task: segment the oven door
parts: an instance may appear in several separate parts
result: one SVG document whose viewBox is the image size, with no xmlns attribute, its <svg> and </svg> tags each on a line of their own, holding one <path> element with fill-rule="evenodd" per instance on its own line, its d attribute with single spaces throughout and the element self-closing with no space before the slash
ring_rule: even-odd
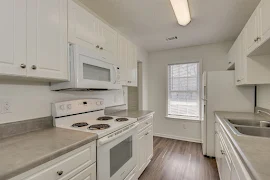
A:
<svg viewBox="0 0 270 180">
<path fill-rule="evenodd" d="M 108 136 L 105 137 L 98 140 L 97 157 L 97 180 L 123 180 L 136 166 L 136 157 L 137 135 L 137 130 L 136 125 L 128 131 L 123 133 L 122 135 L 116 133 L 117 138 L 112 138 L 113 140 L 109 142 L 103 143 L 99 143 L 103 141 L 108 141 Z"/>
<path fill-rule="evenodd" d="M 101 57 L 97 51 L 83 48 L 77 45 L 73 45 L 74 47 L 74 60 L 76 71 L 75 69 L 77 80 L 77 88 L 94 89 L 121 89 L 120 80 L 119 67 L 101 60 Z"/>
</svg>

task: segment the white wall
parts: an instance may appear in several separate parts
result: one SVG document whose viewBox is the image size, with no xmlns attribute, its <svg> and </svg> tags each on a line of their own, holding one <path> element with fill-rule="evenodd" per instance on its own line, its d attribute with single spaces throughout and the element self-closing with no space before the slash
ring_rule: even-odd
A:
<svg viewBox="0 0 270 180">
<path fill-rule="evenodd" d="M 84 98 L 105 98 L 105 106 L 110 106 L 123 104 L 125 100 L 124 101 L 123 91 L 121 90 L 110 91 L 96 92 L 76 92 L 64 91 L 58 92 L 50 91 L 48 83 L 41 83 L 20 81 L 8 80 L 0 80 L 0 100 L 10 100 L 12 113 L 0 114 L 0 123 L 11 122 L 29 119 L 41 117 L 50 116 L 51 114 L 51 108 L 50 104 L 53 102 L 70 100 Z M 124 88 L 126 92 L 127 88 Z"/>
<path fill-rule="evenodd" d="M 144 49 L 138 48 L 137 54 L 137 58 L 140 63 L 141 61 L 140 68 L 140 72 L 137 73 L 141 73 L 140 75 L 141 81 L 137 81 L 139 82 L 138 84 L 139 108 L 141 110 L 147 110 L 148 108 L 148 67 L 147 69 L 148 65 L 149 54 Z"/>
<path fill-rule="evenodd" d="M 261 107 L 266 109 L 270 109 L 270 85 L 258 85 L 257 88 L 257 107 Z"/>
<path fill-rule="evenodd" d="M 156 112 L 155 116 L 154 125 L 154 131 L 155 135 L 163 136 L 168 137 L 179 139 L 188 140 L 198 142 L 201 140 L 200 125 L 200 121 L 191 121 L 185 120 L 171 119 L 165 118 L 166 114 L 166 104 L 167 96 L 166 92 L 167 84 L 167 77 L 166 73 L 167 69 L 167 65 L 173 63 L 178 63 L 197 60 L 202 60 L 202 67 L 203 71 L 209 71 L 226 70 L 227 64 L 227 54 L 233 42 L 225 42 L 223 43 L 206 45 L 175 49 L 149 53 L 148 69 L 147 67 L 148 75 L 148 109 Z"/>
</svg>

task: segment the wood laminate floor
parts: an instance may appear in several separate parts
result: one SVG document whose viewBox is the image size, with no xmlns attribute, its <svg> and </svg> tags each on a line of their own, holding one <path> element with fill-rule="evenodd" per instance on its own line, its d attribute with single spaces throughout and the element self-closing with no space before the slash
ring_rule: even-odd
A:
<svg viewBox="0 0 270 180">
<path fill-rule="evenodd" d="M 149 165 L 140 177 L 139 180 L 219 180 L 219 177 L 216 164 L 215 159 L 207 158 L 202 155 L 202 149 L 201 144 L 169 139 L 157 137 L 154 137 L 154 155 Z"/>
</svg>

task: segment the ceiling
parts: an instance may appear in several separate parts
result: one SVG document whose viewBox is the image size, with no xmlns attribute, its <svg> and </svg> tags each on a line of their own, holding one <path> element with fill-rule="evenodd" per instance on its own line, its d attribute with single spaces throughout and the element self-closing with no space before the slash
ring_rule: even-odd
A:
<svg viewBox="0 0 270 180">
<path fill-rule="evenodd" d="M 89 8 L 113 26 L 126 35 L 137 44 L 149 51 L 154 51 L 205 44 L 207 44 L 237 39 L 236 38 L 243 28 L 245 24 L 258 4 L 260 0 L 189 0 L 189 3 L 192 19 L 191 23 L 185 27 L 178 25 L 176 18 L 169 0 L 80 0 Z M 173 41 L 166 41 L 167 38 L 172 36 L 178 36 L 178 39 Z"/>
</svg>

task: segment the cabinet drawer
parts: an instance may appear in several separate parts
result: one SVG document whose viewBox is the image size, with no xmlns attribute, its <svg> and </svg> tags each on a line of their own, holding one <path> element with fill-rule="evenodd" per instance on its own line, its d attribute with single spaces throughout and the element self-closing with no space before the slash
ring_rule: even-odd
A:
<svg viewBox="0 0 270 180">
<path fill-rule="evenodd" d="M 143 130 L 147 127 L 151 125 L 152 125 L 153 121 L 153 115 L 149 116 L 148 116 L 140 120 L 139 119 L 138 131 L 141 132 Z"/>
<path fill-rule="evenodd" d="M 31 176 L 25 179 L 30 180 L 49 180 L 47 179 L 53 180 L 68 179 L 73 176 L 80 172 L 80 171 L 86 167 L 91 165 L 92 164 L 96 161 L 96 142 L 93 142 L 85 146 L 79 152 L 77 151 L 76 153 L 72 152 L 68 153 L 71 155 L 64 157 L 65 155 L 61 156 L 57 162 L 53 164 L 49 162 L 45 164 L 44 163 L 45 167 L 39 168 L 41 167 L 37 167 L 37 169 L 41 169 L 40 171 Z"/>
<path fill-rule="evenodd" d="M 230 140 L 229 140 L 227 135 L 222 127 L 220 125 L 220 131 L 219 131 L 223 138 L 223 140 L 225 144 L 227 149 L 228 149 L 230 158 L 232 157 L 233 151 L 233 147 L 231 143 L 230 144 Z"/>
<path fill-rule="evenodd" d="M 84 170 L 69 180 L 96 180 L 96 163 L 93 164 L 89 167 Z"/>
</svg>

